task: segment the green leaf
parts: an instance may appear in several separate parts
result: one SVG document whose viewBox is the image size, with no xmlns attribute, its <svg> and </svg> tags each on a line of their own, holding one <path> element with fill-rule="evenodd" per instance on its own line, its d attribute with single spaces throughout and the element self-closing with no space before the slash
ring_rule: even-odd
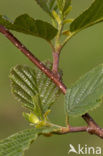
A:
<svg viewBox="0 0 103 156">
<path fill-rule="evenodd" d="M 13 23 L 8 17 L 0 15 L 0 25 L 2 25 L 9 29 L 12 27 Z"/>
<path fill-rule="evenodd" d="M 95 0 L 89 8 L 85 11 L 71 23 L 70 27 L 70 31 L 73 32 L 78 32 L 86 28 L 102 21 L 103 21 L 103 0 Z"/>
<path fill-rule="evenodd" d="M 71 0 L 57 0 L 58 7 L 61 12 L 63 13 L 67 10 L 71 3 Z"/>
<path fill-rule="evenodd" d="M 38 76 L 36 76 L 38 88 L 40 97 L 41 98 L 41 102 L 43 106 L 44 112 L 46 112 L 49 108 L 50 110 L 51 105 L 55 102 L 58 96 L 60 96 L 61 92 L 59 88 L 52 82 L 53 81 L 49 79 L 41 70 L 37 69 L 36 75 Z M 52 68 L 52 64 L 50 62 L 46 62 L 45 65 L 50 69 Z"/>
<path fill-rule="evenodd" d="M 63 7 L 63 3 L 64 5 L 63 0 L 57 0 L 57 2 L 59 10 L 61 10 L 62 12 Z"/>
<path fill-rule="evenodd" d="M 10 77 L 12 90 L 13 93 L 17 99 L 19 101 L 26 107 L 32 110 L 34 110 L 34 104 L 32 99 L 38 92 L 36 79 L 36 75 L 35 70 L 26 66 L 18 65 L 13 68 L 12 69 L 10 73 Z"/>
<path fill-rule="evenodd" d="M 100 65 L 90 71 L 80 78 L 80 80 L 75 83 L 69 90 L 68 88 L 65 98 L 65 108 L 68 115 L 77 116 L 77 115 L 79 116 L 84 114 L 89 111 L 94 109 L 99 106 L 101 102 L 101 98 L 103 94 L 103 65 Z"/>
<path fill-rule="evenodd" d="M 52 13 L 54 18 L 58 24 L 59 26 L 61 23 L 61 19 L 57 13 L 57 12 L 53 10 Z"/>
<path fill-rule="evenodd" d="M 43 108 L 40 97 L 39 92 L 38 90 L 38 94 L 35 95 L 32 99 L 33 102 L 35 106 L 34 111 L 35 115 L 36 115 L 42 120 L 44 118 L 43 115 L 45 113 L 43 109 Z"/>
<path fill-rule="evenodd" d="M 48 2 L 50 10 L 53 9 L 54 9 L 55 4 L 55 0 L 49 0 L 49 2 Z"/>
<path fill-rule="evenodd" d="M 37 139 L 37 137 L 41 134 L 48 135 L 52 132 L 56 132 L 58 129 L 54 127 L 43 127 L 45 128 L 34 129 L 36 128 L 27 129 L 17 133 L 5 139 L 0 141 L 0 156 L 22 156 L 25 150 L 27 150 L 32 142 Z"/>
<path fill-rule="evenodd" d="M 4 26 L 8 29 L 14 30 L 18 32 L 20 32 L 31 35 L 43 38 L 44 39 L 49 40 L 53 39 L 56 35 L 57 34 L 57 30 L 50 24 L 46 22 L 40 20 L 36 20 L 29 16 L 30 15 L 24 14 L 19 16 L 15 19 L 14 23 L 10 22 L 8 19 L 3 16 L 0 15 L 0 24 Z"/>
<path fill-rule="evenodd" d="M 39 124 L 40 120 L 39 119 L 35 114 L 31 113 L 27 113 L 23 112 L 23 115 L 26 120 L 35 125 L 38 124 Z"/>
<path fill-rule="evenodd" d="M 55 0 L 35 0 L 40 7 L 52 17 L 53 17 L 52 14 L 52 9 L 53 11 L 56 7 L 55 2 Z"/>
<path fill-rule="evenodd" d="M 51 15 L 50 11 L 47 4 L 48 0 L 35 0 L 40 7 L 50 15 Z"/>
<path fill-rule="evenodd" d="M 20 101 L 24 107 L 28 108 L 33 111 L 37 112 L 37 115 L 42 117 L 42 116 L 51 106 L 56 100 L 57 98 L 61 93 L 59 88 L 43 73 L 38 69 L 37 68 L 35 73 L 35 70 L 29 67 L 21 65 L 17 65 L 16 67 L 12 68 L 11 72 L 10 73 L 11 86 L 13 94 L 14 94 L 18 101 Z M 52 66 L 53 65 L 48 62 L 47 61 L 46 65 L 50 70 Z"/>
<path fill-rule="evenodd" d="M 65 0 L 63 11 L 63 13 L 68 10 L 69 7 L 71 3 L 71 0 Z"/>
</svg>

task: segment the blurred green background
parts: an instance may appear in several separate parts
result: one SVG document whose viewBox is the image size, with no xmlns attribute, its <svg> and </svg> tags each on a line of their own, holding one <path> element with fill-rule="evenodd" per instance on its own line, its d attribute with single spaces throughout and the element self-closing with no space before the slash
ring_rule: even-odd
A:
<svg viewBox="0 0 103 156">
<path fill-rule="evenodd" d="M 100 23 L 81 32 L 70 40 L 70 41 L 63 50 L 61 56 L 60 68 L 63 70 L 63 77 L 65 84 L 69 87 L 74 82 L 82 75 L 88 71 L 95 66 L 103 62 L 103 23 Z M 28 127 L 28 124 L 22 116 L 22 112 L 24 109 L 17 103 L 13 97 L 10 92 L 9 73 L 11 67 L 17 64 L 24 64 L 29 65 L 33 67 L 34 66 L 24 55 L 20 53 L 18 49 L 11 44 L 1 33 L 0 35 L 0 139 L 4 138 L 18 131 Z M 25 152 L 25 156 L 53 156 L 51 155 L 58 156 L 56 155 L 63 156 L 67 156 L 68 154 L 69 144 L 73 144 L 76 148 L 78 144 L 84 145 L 86 144 L 89 146 L 99 146 L 103 148 L 103 140 L 102 140 L 95 136 L 92 136 L 86 133 L 78 133 L 74 134 L 70 134 L 61 136 L 54 136 L 49 138 L 41 137 L 34 143 L 32 145 L 29 150 Z M 0 14 L 6 15 L 13 20 L 17 16 L 24 13 L 28 13 L 30 15 L 35 18 L 49 21 L 48 15 L 40 9 L 35 2 L 35 0 L 0 0 Z M 19 38 L 25 46 L 32 51 L 40 60 L 44 60 L 48 59 L 52 60 L 51 50 L 49 46 L 46 41 L 39 38 L 34 37 L 14 32 L 12 33 L 18 38 Z M 50 117 L 53 122 L 62 125 L 64 125 L 65 120 L 64 116 L 63 99 L 63 95 L 54 106 Z M 92 0 L 72 0 L 73 8 L 71 15 L 73 18 L 79 15 L 83 10 L 89 6 Z M 103 104 L 101 107 L 91 112 L 90 113 L 100 126 L 103 127 Z M 73 125 L 77 126 L 85 124 L 83 120 L 79 117 L 77 118 L 71 118 L 70 120 Z M 75 154 L 70 154 L 72 156 Z"/>
</svg>

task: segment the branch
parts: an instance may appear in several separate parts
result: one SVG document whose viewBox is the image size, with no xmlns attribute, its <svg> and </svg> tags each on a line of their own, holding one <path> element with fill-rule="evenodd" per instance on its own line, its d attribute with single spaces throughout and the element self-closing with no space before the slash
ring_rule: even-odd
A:
<svg viewBox="0 0 103 156">
<path fill-rule="evenodd" d="M 55 133 L 61 135 L 64 134 L 76 132 L 87 132 L 93 135 L 94 134 L 103 139 L 103 129 L 99 127 L 96 123 L 90 116 L 87 112 L 86 114 L 82 116 L 85 121 L 87 122 L 88 126 L 78 127 L 70 127 L 72 126 L 66 127 L 62 127 L 60 131 L 58 132 Z"/>
<path fill-rule="evenodd" d="M 83 119 L 87 122 L 88 126 L 87 131 L 88 133 L 97 135 L 98 136 L 103 139 L 103 129 L 99 127 L 95 121 L 94 121 L 92 117 L 91 119 L 91 116 L 87 113 L 84 115 L 82 115 Z"/>
<path fill-rule="evenodd" d="M 57 78 L 58 79 L 60 80 L 60 75 L 58 71 L 59 61 L 59 57 L 60 53 L 58 52 L 53 51 L 53 64 L 52 71 L 55 75 Z"/>
<path fill-rule="evenodd" d="M 1 25 L 0 26 L 0 32 L 6 36 L 20 51 L 26 56 L 27 56 L 27 58 L 33 62 L 37 67 L 51 79 L 61 90 L 65 95 L 66 91 L 66 88 L 64 84 L 60 81 L 59 81 L 53 72 L 48 69 L 45 65 L 28 50 L 18 39 L 13 36 L 14 35 L 10 33 L 6 28 Z"/>
<path fill-rule="evenodd" d="M 30 60 L 44 73 L 57 85 L 64 94 L 66 94 L 66 86 L 59 80 L 55 74 L 51 71 L 39 60 L 25 47 L 22 43 L 9 32 L 6 28 L 1 25 L 0 26 L 0 32 L 6 36 L 4 37 L 7 37 L 21 52 Z M 91 134 L 94 134 L 102 138 L 103 138 L 103 129 L 100 128 L 88 114 L 86 114 L 82 116 L 85 121 L 86 121 L 88 125 L 87 127 L 83 126 L 85 127 L 72 127 L 70 126 L 62 128 L 60 132 L 57 133 L 59 134 L 64 134 L 72 132 L 82 132 L 86 131 Z"/>
<path fill-rule="evenodd" d="M 86 132 L 86 131 L 88 127 L 87 126 L 79 127 L 74 127 L 68 126 L 70 127 L 62 127 L 60 131 L 58 132 L 56 132 L 56 134 L 60 134 L 59 135 L 71 133 L 78 132 Z"/>
<path fill-rule="evenodd" d="M 98 126 L 95 121 L 91 118 L 89 114 L 86 113 L 86 114 L 82 116 L 85 121 L 87 122 L 88 126 L 76 127 L 70 127 L 72 126 L 65 127 L 61 127 L 61 129 L 57 132 L 56 133 L 56 134 L 61 135 L 70 133 L 81 132 L 87 132 L 93 135 L 94 134 L 103 139 L 103 129 Z"/>
</svg>

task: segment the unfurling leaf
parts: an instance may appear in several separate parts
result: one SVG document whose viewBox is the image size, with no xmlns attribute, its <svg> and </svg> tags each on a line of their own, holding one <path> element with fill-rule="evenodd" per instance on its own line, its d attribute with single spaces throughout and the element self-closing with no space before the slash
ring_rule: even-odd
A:
<svg viewBox="0 0 103 156">
<path fill-rule="evenodd" d="M 18 65 L 13 68 L 12 69 L 10 73 L 10 77 L 12 90 L 13 93 L 19 102 L 20 101 L 24 106 L 25 107 L 26 107 L 32 110 L 34 110 L 34 104 L 32 99 L 38 92 L 37 84 L 36 79 L 36 75 L 35 70 L 26 66 Z"/>
<path fill-rule="evenodd" d="M 71 0 L 57 0 L 58 7 L 62 14 L 64 15 L 67 10 L 69 9 L 71 2 Z"/>
<path fill-rule="evenodd" d="M 71 0 L 35 0 L 39 6 L 53 18 L 54 17 L 52 13 L 54 11 L 56 11 L 57 15 L 59 10 L 61 12 L 63 16 L 66 16 L 68 11 L 69 14 L 69 10 L 71 9 L 69 9 L 71 2 Z"/>
<path fill-rule="evenodd" d="M 51 15 L 48 5 L 47 6 L 48 0 L 35 0 L 40 7 L 50 15 Z"/>
<path fill-rule="evenodd" d="M 74 86 L 67 90 L 67 92 L 65 98 L 65 108 L 66 112 L 68 115 L 77 116 L 77 115 L 79 116 L 84 114 L 89 111 L 94 109 L 100 105 L 102 96 L 103 96 L 103 65 L 100 65 L 98 66 L 87 73 L 78 80 L 75 84 Z"/>
<path fill-rule="evenodd" d="M 103 0 L 95 0 L 91 6 L 78 17 L 71 23 L 70 27 L 70 31 L 73 32 L 78 32 L 86 28 L 102 21 L 103 21 Z"/>
<path fill-rule="evenodd" d="M 44 135 L 48 135 L 52 132 L 56 132 L 58 129 L 54 127 L 46 127 L 42 128 L 37 128 L 39 129 L 33 128 L 24 130 L 13 135 L 12 135 L 9 137 L 5 139 L 0 141 L 0 156 L 22 156 L 25 150 L 27 150 L 32 142 L 37 139 L 38 136 L 42 134 Z"/>
<path fill-rule="evenodd" d="M 55 0 L 35 0 L 40 7 L 52 17 L 53 17 L 52 14 L 52 10 L 55 10 L 56 9 L 56 5 Z"/>
<path fill-rule="evenodd" d="M 10 73 L 11 86 L 13 94 L 16 96 L 17 100 L 19 100 L 22 104 L 24 107 L 28 108 L 34 112 L 37 116 L 41 117 L 41 119 L 43 118 L 43 114 L 45 114 L 51 106 L 56 100 L 58 96 L 61 93 L 58 87 L 44 74 L 38 69 L 36 71 L 33 69 L 29 67 L 21 65 L 17 65 L 16 67 L 12 68 L 11 72 Z M 46 63 L 47 67 L 50 68 L 53 66 L 49 63 Z"/>
<path fill-rule="evenodd" d="M 52 13 L 54 18 L 59 25 L 61 24 L 61 20 L 58 14 L 57 14 L 55 10 L 53 10 Z"/>
<path fill-rule="evenodd" d="M 24 111 L 23 115 L 27 121 L 28 121 L 33 124 L 37 124 L 41 121 L 39 119 L 35 114 L 31 113 L 25 113 Z"/>
<path fill-rule="evenodd" d="M 49 108 L 50 110 L 51 105 L 55 102 L 57 98 L 61 93 L 60 89 L 52 82 L 53 81 L 49 79 L 43 72 L 38 69 L 37 68 L 36 75 L 37 83 L 39 91 L 40 99 L 41 97 L 41 102 L 43 106 L 44 112 L 46 112 Z M 46 62 L 45 65 L 50 69 L 52 68 L 52 64 L 50 62 Z"/>
<path fill-rule="evenodd" d="M 4 26 L 8 29 L 13 30 L 19 32 L 20 32 L 31 35 L 43 38 L 43 39 L 50 40 L 54 38 L 56 36 L 57 32 L 56 28 L 55 28 L 50 24 L 46 22 L 40 20 L 36 20 L 29 16 L 30 15 L 24 14 L 19 16 L 15 19 L 15 21 L 14 22 L 10 22 L 7 18 L 4 18 L 4 17 L 0 15 L 0 24 Z"/>
<path fill-rule="evenodd" d="M 71 0 L 64 0 L 64 2 L 63 13 L 64 13 L 69 9 L 71 2 Z"/>
</svg>

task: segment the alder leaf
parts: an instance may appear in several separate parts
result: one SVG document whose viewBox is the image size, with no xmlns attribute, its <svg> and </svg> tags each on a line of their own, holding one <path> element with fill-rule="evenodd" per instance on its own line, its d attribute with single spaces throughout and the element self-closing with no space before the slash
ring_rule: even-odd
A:
<svg viewBox="0 0 103 156">
<path fill-rule="evenodd" d="M 44 127 L 42 128 L 37 128 L 39 129 L 34 128 L 26 129 L 17 133 L 12 135 L 9 137 L 5 139 L 0 141 L 0 156 L 21 156 L 23 155 L 25 150 L 27 150 L 32 142 L 36 140 L 38 136 L 42 134 L 44 135 L 48 135 L 52 132 L 56 132 L 58 129 L 55 127 Z"/>
<path fill-rule="evenodd" d="M 37 84 L 36 79 L 36 75 L 35 70 L 31 68 L 24 65 L 25 66 L 21 65 L 16 65 L 18 66 L 13 67 L 10 72 L 10 79 L 12 91 L 15 96 L 19 102 L 20 101 L 24 106 L 25 107 L 26 107 L 32 110 L 34 109 L 34 104 L 32 99 L 38 92 Z"/>
<path fill-rule="evenodd" d="M 43 73 L 38 69 L 33 69 L 27 66 L 19 65 L 15 66 L 17 67 L 12 68 L 11 72 L 10 73 L 11 86 L 13 94 L 14 94 L 18 101 L 20 101 L 24 107 L 29 108 L 29 109 L 34 111 L 35 108 L 39 114 L 44 114 L 49 108 L 50 110 L 51 105 L 55 102 L 57 98 L 61 93 L 59 88 Z M 52 67 L 52 63 L 51 65 L 49 62 L 45 64 L 48 68 L 50 68 Z"/>
<path fill-rule="evenodd" d="M 103 21 L 103 0 L 95 0 L 90 7 L 86 10 L 71 23 L 70 27 L 70 31 L 73 32 L 78 32 L 86 28 L 102 21 Z"/>
<path fill-rule="evenodd" d="M 52 17 L 53 17 L 52 14 L 52 10 L 55 10 L 56 6 L 55 0 L 35 0 L 40 7 L 47 13 Z"/>
<path fill-rule="evenodd" d="M 49 8 L 47 4 L 48 0 L 35 0 L 39 6 L 51 16 L 51 14 Z"/>
<path fill-rule="evenodd" d="M 64 14 L 66 10 L 67 11 L 71 3 L 71 0 L 65 0 L 64 6 L 63 8 L 63 12 Z"/>
<path fill-rule="evenodd" d="M 71 0 L 57 0 L 58 7 L 61 12 L 63 13 L 67 10 L 71 3 Z"/>
<path fill-rule="evenodd" d="M 20 32 L 31 35 L 35 36 L 40 37 L 47 40 L 51 40 L 55 37 L 57 33 L 57 29 L 55 28 L 50 24 L 41 20 L 36 20 L 29 16 L 30 15 L 24 14 L 19 16 L 15 19 L 15 21 L 13 22 L 9 22 L 11 21 L 7 19 L 9 18 L 4 18 L 6 17 L 0 15 L 0 24 L 4 26 L 8 29 L 14 30 L 15 31 Z"/>
<path fill-rule="evenodd" d="M 55 8 L 55 0 L 48 0 L 49 10 L 50 8 L 50 10 Z"/>
<path fill-rule="evenodd" d="M 68 114 L 68 115 L 77 116 L 83 115 L 85 113 L 96 108 L 96 107 L 100 106 L 103 94 L 103 65 L 100 65 L 98 66 L 87 73 L 78 80 L 71 88 L 67 90 L 65 97 L 65 109 Z"/>
<path fill-rule="evenodd" d="M 52 81 L 52 80 L 49 79 L 41 70 L 37 69 L 36 74 L 37 83 L 40 97 L 41 98 L 41 102 L 43 106 L 44 111 L 48 110 L 55 101 L 56 101 L 57 97 L 61 95 L 61 91 L 60 90 Z M 50 62 L 46 62 L 45 64 L 51 71 L 52 67 L 52 64 Z"/>
</svg>

